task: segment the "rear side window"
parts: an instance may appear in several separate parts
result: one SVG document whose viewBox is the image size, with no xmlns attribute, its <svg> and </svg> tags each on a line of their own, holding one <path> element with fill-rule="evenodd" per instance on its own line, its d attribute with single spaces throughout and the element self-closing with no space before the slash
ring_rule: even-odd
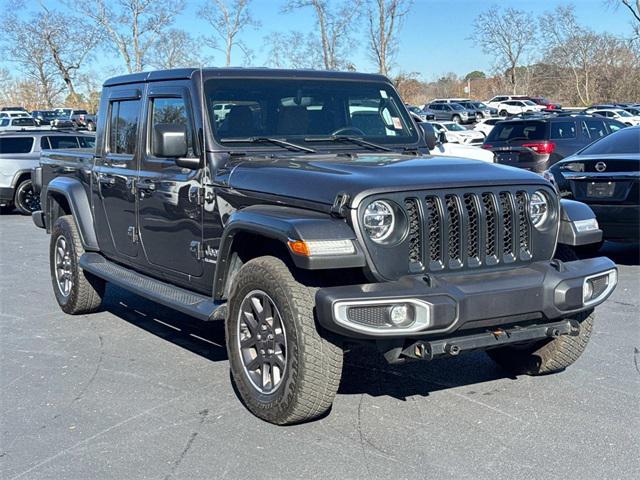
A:
<svg viewBox="0 0 640 480">
<path fill-rule="evenodd" d="M 23 154 L 30 153 L 33 147 L 34 141 L 34 137 L 5 137 L 0 139 L 0 154 Z"/>
<path fill-rule="evenodd" d="M 543 122 L 501 122 L 496 124 L 487 138 L 487 141 L 504 141 L 527 140 L 541 140 L 545 139 L 547 130 L 546 126 L 547 124 Z"/>
<path fill-rule="evenodd" d="M 76 137 L 80 146 L 80 148 L 95 148 L 95 139 L 94 137 L 84 136 L 78 136 L 80 137 Z"/>
<path fill-rule="evenodd" d="M 624 128 L 617 132 L 607 136 L 599 140 L 582 150 L 579 154 L 584 155 L 617 154 L 638 154 L 640 151 L 640 129 L 636 128 Z"/>
<path fill-rule="evenodd" d="M 569 139 L 576 138 L 576 130 L 575 123 L 571 121 L 561 122 L 551 122 L 550 127 L 550 139 Z"/>
<path fill-rule="evenodd" d="M 187 138 L 188 156 L 193 158 L 194 154 L 193 130 L 186 102 L 184 98 L 154 98 L 152 105 L 152 125 L 163 124 L 175 124 L 184 125 L 187 130 Z M 152 138 L 151 145 L 155 144 L 153 136 L 156 130 L 152 128 L 151 134 Z"/>
<path fill-rule="evenodd" d="M 595 119 L 584 119 L 584 125 L 591 139 L 597 139 L 605 136 L 609 133 L 606 130 L 605 123 L 603 120 Z"/>
<path fill-rule="evenodd" d="M 128 154 L 133 155 L 135 151 L 139 114 L 140 100 L 124 100 L 122 101 L 116 101 L 111 103 L 111 112 L 109 124 L 109 152 L 119 154 Z"/>
<path fill-rule="evenodd" d="M 56 149 L 74 149 L 79 147 L 76 137 L 72 136 L 49 136 L 48 138 L 49 146 L 45 148 Z"/>
</svg>

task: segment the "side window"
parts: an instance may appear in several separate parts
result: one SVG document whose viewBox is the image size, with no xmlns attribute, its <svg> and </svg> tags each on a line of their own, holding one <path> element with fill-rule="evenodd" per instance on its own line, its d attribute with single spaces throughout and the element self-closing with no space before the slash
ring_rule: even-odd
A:
<svg viewBox="0 0 640 480">
<path fill-rule="evenodd" d="M 50 148 L 49 137 L 43 136 L 42 138 L 41 136 L 40 146 L 41 150 L 51 149 Z"/>
<path fill-rule="evenodd" d="M 79 136 L 77 137 L 76 137 L 80 146 L 80 148 L 95 148 L 95 137 L 85 136 Z"/>
<path fill-rule="evenodd" d="M 30 153 L 34 144 L 34 137 L 4 137 L 0 139 L 0 154 L 23 154 Z"/>
<path fill-rule="evenodd" d="M 75 149 L 79 147 L 78 143 L 75 136 L 49 136 L 50 149 Z"/>
<path fill-rule="evenodd" d="M 606 130 L 605 125 L 605 121 L 597 119 L 586 119 L 585 124 L 591 138 L 596 139 L 606 136 L 608 132 Z"/>
<path fill-rule="evenodd" d="M 575 123 L 571 121 L 567 121 L 565 122 L 551 122 L 550 135 L 550 139 L 567 139 L 576 138 L 576 132 Z"/>
<path fill-rule="evenodd" d="M 616 121 L 609 121 L 611 122 L 607 122 L 607 126 L 608 126 L 611 132 L 615 132 L 621 129 L 626 127 L 626 125 L 620 122 Z"/>
<path fill-rule="evenodd" d="M 140 102 L 139 100 L 124 100 L 122 101 L 116 101 L 111 103 L 111 112 L 109 124 L 109 149 L 110 153 L 133 155 L 135 151 Z"/>
<path fill-rule="evenodd" d="M 185 125 L 187 132 L 187 137 L 188 157 L 195 157 L 194 149 L 193 130 L 186 102 L 184 98 L 155 98 L 152 100 L 151 135 L 151 145 L 154 145 L 155 126 L 159 124 L 174 124 Z"/>
</svg>

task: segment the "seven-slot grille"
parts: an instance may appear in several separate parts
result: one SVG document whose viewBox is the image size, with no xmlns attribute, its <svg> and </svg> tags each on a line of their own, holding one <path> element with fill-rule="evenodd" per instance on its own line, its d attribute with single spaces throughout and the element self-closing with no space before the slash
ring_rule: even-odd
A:
<svg viewBox="0 0 640 480">
<path fill-rule="evenodd" d="M 452 269 L 524 261 L 531 259 L 531 232 L 527 210 L 528 194 L 524 191 L 503 191 L 456 194 L 458 193 L 426 194 L 421 197 L 407 197 L 404 203 L 409 223 L 408 243 L 410 264 L 423 266 L 428 270 Z"/>
</svg>

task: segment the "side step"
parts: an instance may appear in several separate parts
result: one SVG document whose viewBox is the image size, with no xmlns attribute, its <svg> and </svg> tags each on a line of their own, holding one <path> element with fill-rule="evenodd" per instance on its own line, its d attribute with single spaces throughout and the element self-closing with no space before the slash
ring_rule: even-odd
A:
<svg viewBox="0 0 640 480">
<path fill-rule="evenodd" d="M 97 253 L 84 253 L 80 259 L 80 267 L 96 276 L 151 300 L 201 320 L 205 321 L 221 319 L 226 315 L 226 303 L 216 303 L 209 297 L 180 288 L 137 272 L 112 262 Z"/>
</svg>

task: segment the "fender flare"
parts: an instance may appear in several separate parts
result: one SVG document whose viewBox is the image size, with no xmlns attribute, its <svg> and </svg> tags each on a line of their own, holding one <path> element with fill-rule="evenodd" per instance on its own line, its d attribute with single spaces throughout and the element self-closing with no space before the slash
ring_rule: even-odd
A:
<svg viewBox="0 0 640 480">
<path fill-rule="evenodd" d="M 603 236 L 602 230 L 596 229 L 583 232 L 579 232 L 576 228 L 574 222 L 584 220 L 596 219 L 595 212 L 586 204 L 577 201 L 566 199 L 560 199 L 560 224 L 558 238 L 558 243 L 573 246 L 579 246 L 597 243 L 601 241 Z"/>
<path fill-rule="evenodd" d="M 291 207 L 272 205 L 255 205 L 234 212 L 229 217 L 221 237 L 218 257 L 219 261 L 214 276 L 214 298 L 222 298 L 227 278 L 231 252 L 236 234 L 245 232 L 281 242 L 286 248 L 294 265 L 298 268 L 312 270 L 365 267 L 366 263 L 364 254 L 351 227 L 342 219 L 335 218 L 325 213 Z M 290 251 L 287 244 L 288 240 L 353 240 L 356 253 L 349 255 L 329 255 L 318 257 L 307 257 L 295 254 Z"/>
<path fill-rule="evenodd" d="M 84 248 L 89 251 L 99 251 L 98 243 L 93 221 L 93 216 L 91 206 L 85 188 L 81 182 L 77 179 L 66 177 L 57 177 L 50 182 L 47 186 L 46 197 L 48 205 L 53 193 L 58 193 L 65 197 L 68 203 L 79 230 L 80 237 Z M 48 206 L 47 212 L 49 226 L 51 226 L 50 209 Z"/>
</svg>

